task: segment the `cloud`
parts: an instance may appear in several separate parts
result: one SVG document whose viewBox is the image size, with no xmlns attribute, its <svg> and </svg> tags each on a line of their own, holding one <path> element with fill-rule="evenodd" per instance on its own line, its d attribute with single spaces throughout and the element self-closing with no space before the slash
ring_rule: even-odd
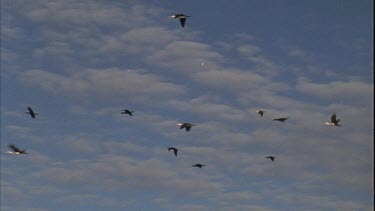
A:
<svg viewBox="0 0 375 211">
<path fill-rule="evenodd" d="M 202 96 L 200 97 L 189 100 L 190 101 L 184 100 L 170 100 L 167 104 L 177 110 L 184 112 L 188 112 L 193 113 L 199 116 L 204 116 L 212 120 L 217 119 L 221 119 L 225 121 L 236 121 L 240 120 L 244 118 L 244 113 L 240 110 L 233 107 L 232 106 L 219 103 L 212 102 L 212 97 L 208 96 Z"/>
<path fill-rule="evenodd" d="M 14 20 L 0 32 L 6 38 L 1 50 L 7 75 L 4 88 L 6 108 L 17 106 L 21 95 L 14 96 L 15 91 L 28 93 L 23 101 L 37 100 L 39 109 L 45 111 L 44 120 L 38 119 L 38 127 L 23 125 L 22 118 L 13 118 L 11 124 L 2 126 L 6 138 L 21 134 L 29 140 L 30 155 L 16 157 L 2 155 L 2 201 L 21 201 L 25 204 L 15 204 L 20 210 L 33 209 L 26 205 L 38 203 L 40 197 L 55 210 L 62 204 L 70 203 L 74 206 L 84 206 L 88 203 L 118 209 L 121 203 L 131 201 L 133 210 L 146 209 L 195 210 L 276 210 L 280 209 L 317 210 L 367 209 L 371 194 L 373 139 L 371 132 L 373 117 L 372 100 L 373 84 L 351 76 L 334 68 L 328 70 L 314 63 L 319 56 L 305 46 L 287 47 L 280 58 L 278 48 L 269 50 L 274 44 L 247 33 L 224 35 L 226 41 L 207 40 L 211 35 L 182 29 L 165 15 L 166 10 L 148 3 L 131 2 L 73 1 L 53 1 L 41 0 L 32 4 L 12 0 Z M 327 127 L 323 124 L 335 111 L 342 120 L 343 128 Z M 189 132 L 178 129 L 177 121 L 188 121 L 198 125 Z M 68 115 L 63 119 L 54 119 L 50 99 L 60 106 L 59 113 Z M 16 112 L 2 109 L 2 118 L 23 117 L 24 111 Z M 122 106 L 136 110 L 134 118 L 120 115 Z M 167 150 L 167 146 L 175 146 L 180 149 L 177 159 Z M 286 123 L 273 122 L 272 118 L 290 116 Z M 191 168 L 196 161 L 207 165 L 204 169 Z M 267 110 L 262 118 L 254 112 L 259 109 Z M 276 155 L 276 162 L 265 159 L 266 155 Z M 38 131 L 39 143 L 31 134 Z M 321 77 L 331 74 L 328 82 Z M 363 46 L 355 51 L 364 51 Z M 167 27 L 171 22 L 173 29 Z M 282 60 L 284 67 L 278 64 Z"/>
<path fill-rule="evenodd" d="M 31 5 L 19 5 L 23 14 L 32 20 L 38 22 L 43 22 L 49 24 L 54 24 L 55 27 L 64 27 L 68 28 L 80 26 L 91 27 L 95 27 L 99 26 L 104 27 L 112 26 L 119 27 L 131 27 L 143 25 L 144 23 L 150 24 L 155 21 L 150 17 L 159 15 L 163 11 L 159 8 L 151 7 L 145 5 L 129 3 L 127 7 L 121 7 L 115 4 L 108 4 L 103 2 L 93 1 L 82 2 L 70 1 L 58 2 L 44 1 L 40 1 Z"/>
<path fill-rule="evenodd" d="M 165 46 L 165 48 L 156 52 L 152 55 L 148 57 L 147 61 L 152 64 L 158 65 L 159 66 L 169 68 L 174 72 L 181 74 L 189 74 L 200 71 L 202 68 L 202 63 L 203 61 L 208 68 L 214 68 L 218 67 L 219 60 L 223 60 L 223 56 L 216 52 L 212 50 L 210 46 L 206 44 L 198 42 L 190 41 L 174 41 Z"/>
<path fill-rule="evenodd" d="M 87 91 L 90 89 L 90 85 L 88 82 L 77 77 L 71 78 L 61 75 L 42 70 L 35 69 L 31 70 L 25 72 L 25 73 L 21 74 L 20 79 L 25 82 L 34 85 L 38 86 L 46 91 L 54 93 L 62 92 L 71 93 L 82 93 Z"/>
<path fill-rule="evenodd" d="M 97 69 L 89 69 L 72 75 L 66 76 L 42 70 L 30 70 L 20 75 L 20 79 L 31 85 L 38 86 L 46 91 L 54 93 L 63 93 L 67 95 L 72 95 L 83 96 L 93 94 L 97 96 L 106 97 L 117 95 L 118 96 L 135 98 L 139 96 L 140 98 L 145 97 L 160 97 L 170 95 L 182 94 L 185 92 L 183 87 L 170 82 L 166 82 L 163 78 L 153 74 L 147 73 L 142 73 L 132 70 L 122 70 L 115 68 L 101 70 Z"/>
<path fill-rule="evenodd" d="M 362 101 L 368 99 L 372 96 L 371 94 L 373 91 L 373 85 L 362 81 L 334 81 L 327 83 L 316 83 L 310 82 L 304 78 L 300 78 L 297 85 L 297 89 L 303 93 L 304 93 L 321 98 L 326 99 L 332 99 L 339 100 L 337 99 L 349 100 L 353 103 L 356 104 L 360 102 L 364 104 L 369 104 Z"/>
<path fill-rule="evenodd" d="M 203 85 L 207 86 L 211 86 L 211 87 L 229 91 L 239 91 L 252 90 L 265 84 L 269 81 L 265 79 L 265 78 L 258 74 L 254 73 L 250 71 L 244 71 L 229 69 L 223 70 L 216 70 L 202 71 L 198 72 L 193 75 L 193 79 Z"/>
<path fill-rule="evenodd" d="M 241 57 L 251 62 L 252 66 L 251 66 L 253 70 L 261 74 L 265 75 L 269 77 L 274 77 L 278 75 L 282 72 L 282 69 L 273 61 L 262 54 L 262 49 L 259 47 L 255 45 L 251 44 L 243 44 L 237 48 L 237 51 Z"/>
<path fill-rule="evenodd" d="M 243 45 L 238 47 L 238 49 L 237 49 L 240 54 L 246 55 L 250 55 L 254 56 L 260 53 L 261 51 L 262 50 L 258 47 L 254 45 L 246 44 L 248 45 Z"/>
<path fill-rule="evenodd" d="M 41 178 L 47 178 L 47 184 L 55 184 L 78 185 L 83 186 L 91 190 L 96 189 L 111 191 L 123 191 L 124 189 L 142 191 L 158 190 L 162 192 L 166 190 L 171 191 L 177 194 L 187 193 L 191 196 L 200 196 L 211 195 L 221 189 L 223 186 L 216 182 L 210 181 L 209 177 L 196 174 L 190 174 L 191 179 L 187 180 L 179 173 L 173 170 L 172 166 L 154 158 L 144 160 L 136 159 L 125 156 L 108 155 L 104 155 L 94 161 L 86 161 L 88 160 L 76 161 L 73 160 L 62 167 L 53 167 L 37 172 L 32 173 L 26 177 L 36 182 Z"/>
<path fill-rule="evenodd" d="M 29 132 L 33 130 L 32 128 L 26 127 L 15 125 L 9 125 L 5 128 L 11 133 L 19 134 L 23 134 L 23 136 L 27 136 L 25 135 L 29 133 Z"/>
</svg>

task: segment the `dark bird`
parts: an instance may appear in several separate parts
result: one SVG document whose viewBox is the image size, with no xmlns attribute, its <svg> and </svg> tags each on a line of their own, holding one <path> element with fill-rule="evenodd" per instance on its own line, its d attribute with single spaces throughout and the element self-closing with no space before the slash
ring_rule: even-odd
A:
<svg viewBox="0 0 375 211">
<path fill-rule="evenodd" d="M 35 116 L 39 114 L 37 113 L 35 113 L 31 107 L 26 108 L 28 109 L 28 112 L 25 113 L 32 115 L 30 116 L 33 118 L 37 117 Z"/>
<path fill-rule="evenodd" d="M 256 111 L 261 117 L 263 116 L 264 112 L 263 110 L 260 110 Z"/>
<path fill-rule="evenodd" d="M 279 118 L 273 119 L 273 121 L 277 121 L 284 122 L 290 117 L 282 117 L 284 118 Z"/>
<path fill-rule="evenodd" d="M 190 131 L 191 127 L 194 126 L 196 126 L 190 123 L 178 123 L 176 124 L 180 126 L 180 130 L 181 129 L 185 128 L 186 131 Z"/>
<path fill-rule="evenodd" d="M 207 166 L 203 164 L 198 164 L 200 163 L 192 165 L 192 167 L 196 167 L 201 168 L 204 166 Z"/>
<path fill-rule="evenodd" d="M 273 160 L 271 161 L 274 162 L 275 158 L 274 156 L 267 156 L 266 158 Z"/>
<path fill-rule="evenodd" d="M 8 151 L 5 153 L 12 154 L 18 154 L 16 155 L 21 154 L 30 154 L 25 151 L 27 150 L 22 150 L 15 146 L 15 145 L 10 144 L 7 146 L 13 150 L 14 151 Z"/>
<path fill-rule="evenodd" d="M 176 14 L 169 17 L 174 18 L 179 18 L 179 20 L 181 24 L 181 25 L 184 29 L 186 19 L 189 17 L 190 17 L 190 16 L 182 14 Z"/>
<path fill-rule="evenodd" d="M 169 146 L 168 151 L 173 150 L 173 152 L 174 154 L 176 158 L 177 156 L 178 149 L 174 147 L 170 147 Z"/>
<path fill-rule="evenodd" d="M 331 117 L 331 122 L 325 122 L 326 125 L 335 126 L 343 126 L 337 123 L 341 122 L 339 121 L 341 120 L 337 118 L 335 112 Z"/>
<path fill-rule="evenodd" d="M 135 111 L 129 111 L 131 110 L 124 109 L 122 113 L 121 111 L 121 114 L 129 114 L 127 115 L 133 116 L 133 112 Z"/>
</svg>

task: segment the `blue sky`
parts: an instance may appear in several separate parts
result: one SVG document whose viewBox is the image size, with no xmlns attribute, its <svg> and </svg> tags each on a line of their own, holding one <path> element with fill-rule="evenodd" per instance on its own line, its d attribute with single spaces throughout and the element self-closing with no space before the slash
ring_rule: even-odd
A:
<svg viewBox="0 0 375 211">
<path fill-rule="evenodd" d="M 316 1 L 130 1 L 17 1 L 3 0 L 1 7 L 1 210 L 28 210 L 33 211 L 56 210 L 373 210 L 373 2 L 348 0 Z M 10 143 L 28 150 L 30 155 L 15 156 L 4 153 Z M 342 121 L 342 127 L 329 127 L 324 124 L 334 112 Z M 177 13 L 191 15 L 183 29 L 177 20 L 167 17 Z M 197 125 L 189 132 L 178 129 L 177 122 L 189 122 Z M 33 120 L 25 113 L 28 105 L 40 114 Z M 180 149 L 178 158 L 166 150 L 171 145 Z M 120 115 L 122 109 L 135 110 L 133 117 Z M 274 117 L 291 117 L 284 123 L 271 121 Z M 195 163 L 207 164 L 201 169 L 191 167 Z M 277 156 L 275 162 L 265 159 L 269 155 Z M 262 118 L 255 111 L 260 109 L 266 111 Z"/>
</svg>

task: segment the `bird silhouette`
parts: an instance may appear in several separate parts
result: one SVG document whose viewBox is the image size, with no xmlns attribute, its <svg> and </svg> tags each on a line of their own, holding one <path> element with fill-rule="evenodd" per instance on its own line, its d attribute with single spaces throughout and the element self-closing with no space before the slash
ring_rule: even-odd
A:
<svg viewBox="0 0 375 211">
<path fill-rule="evenodd" d="M 178 149 L 174 147 L 170 147 L 169 146 L 168 151 L 173 150 L 173 152 L 174 154 L 176 158 L 177 156 Z"/>
<path fill-rule="evenodd" d="M 190 16 L 182 14 L 176 14 L 169 17 L 174 18 L 179 18 L 180 23 L 183 28 L 184 28 L 185 24 L 187 18 L 190 17 Z"/>
<path fill-rule="evenodd" d="M 271 161 L 274 162 L 275 161 L 275 157 L 273 156 L 267 156 L 266 158 L 273 160 Z"/>
<path fill-rule="evenodd" d="M 279 118 L 273 119 L 273 121 L 277 121 L 284 122 L 290 117 L 282 117 L 284 118 Z"/>
<path fill-rule="evenodd" d="M 201 168 L 204 166 L 206 166 L 206 165 L 198 163 L 193 165 L 192 166 L 192 167 L 196 167 Z"/>
<path fill-rule="evenodd" d="M 27 150 L 22 150 L 15 146 L 16 145 L 10 144 L 8 146 L 11 150 L 12 148 L 12 151 L 8 151 L 5 153 L 12 154 L 18 154 L 16 155 L 21 154 L 30 154 L 25 151 Z"/>
<path fill-rule="evenodd" d="M 329 122 L 324 123 L 327 125 L 334 126 L 343 126 L 339 124 L 340 120 L 341 119 L 338 119 L 335 113 L 331 116 L 331 121 Z"/>
<path fill-rule="evenodd" d="M 30 114 L 31 117 L 33 118 L 37 117 L 35 116 L 39 114 L 37 113 L 35 113 L 31 107 L 27 107 L 28 111 L 28 112 L 25 113 Z"/>
<path fill-rule="evenodd" d="M 265 111 L 261 110 L 257 110 L 259 111 L 255 111 L 261 116 L 259 117 L 262 117 Z"/>
<path fill-rule="evenodd" d="M 180 127 L 180 129 L 184 129 L 184 127 L 186 131 L 190 131 L 192 126 L 196 126 L 190 123 L 178 123 L 177 125 L 181 126 Z"/>
<path fill-rule="evenodd" d="M 129 111 L 131 110 L 124 109 L 122 113 L 121 111 L 121 114 L 129 114 L 127 115 L 133 116 L 133 112 L 135 111 Z"/>
</svg>

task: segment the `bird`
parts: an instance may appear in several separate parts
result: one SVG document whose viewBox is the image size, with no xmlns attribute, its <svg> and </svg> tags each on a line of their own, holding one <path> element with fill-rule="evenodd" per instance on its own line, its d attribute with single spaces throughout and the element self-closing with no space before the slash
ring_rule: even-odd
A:
<svg viewBox="0 0 375 211">
<path fill-rule="evenodd" d="M 28 111 L 28 112 L 25 113 L 30 114 L 31 117 L 33 118 L 37 117 L 35 116 L 39 114 L 37 113 L 35 113 L 31 107 L 27 107 Z"/>
<path fill-rule="evenodd" d="M 325 122 L 326 125 L 333 126 L 343 126 L 337 123 L 341 122 L 339 121 L 341 120 L 337 118 L 335 112 L 331 117 L 331 121 L 329 122 Z"/>
<path fill-rule="evenodd" d="M 190 123 L 178 123 L 176 124 L 180 126 L 180 130 L 181 129 L 185 128 L 186 131 L 190 131 L 191 127 L 194 126 L 196 126 Z"/>
<path fill-rule="evenodd" d="M 129 111 L 131 110 L 124 109 L 122 113 L 121 111 L 121 114 L 129 114 L 127 115 L 133 116 L 133 112 L 135 111 Z"/>
<path fill-rule="evenodd" d="M 271 120 L 273 121 L 277 121 L 284 122 L 290 117 L 284 117 L 282 118 L 278 118 Z"/>
<path fill-rule="evenodd" d="M 169 17 L 174 18 L 179 18 L 179 20 L 181 24 L 181 25 L 184 29 L 186 19 L 188 18 L 186 17 L 190 17 L 190 16 L 182 14 L 176 14 Z"/>
<path fill-rule="evenodd" d="M 170 147 L 169 146 L 168 151 L 173 150 L 173 152 L 174 154 L 176 158 L 177 156 L 178 149 L 174 147 Z"/>
<path fill-rule="evenodd" d="M 14 145 L 13 144 L 9 144 L 8 147 L 12 149 L 12 151 L 6 151 L 6 153 L 11 154 L 18 154 L 16 155 L 23 154 L 30 154 L 25 151 L 27 150 L 22 150 L 20 149 Z"/>
<path fill-rule="evenodd" d="M 275 157 L 273 156 L 268 156 L 265 158 L 268 158 L 272 160 L 273 163 L 275 159 Z"/>
<path fill-rule="evenodd" d="M 206 166 L 206 165 L 198 163 L 193 165 L 192 166 L 192 167 L 196 167 L 201 168 L 204 166 Z"/>
<path fill-rule="evenodd" d="M 259 117 L 262 117 L 265 111 L 261 110 L 259 110 L 255 111 L 261 116 Z"/>
</svg>

